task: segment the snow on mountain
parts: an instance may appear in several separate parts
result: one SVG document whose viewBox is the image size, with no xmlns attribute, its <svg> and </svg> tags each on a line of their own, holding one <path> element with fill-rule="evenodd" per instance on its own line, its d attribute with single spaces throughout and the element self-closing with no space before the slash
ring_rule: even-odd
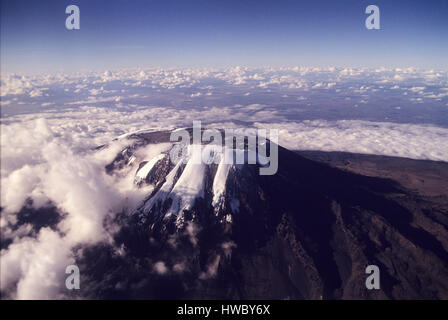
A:
<svg viewBox="0 0 448 320">
<path fill-rule="evenodd" d="M 178 163 L 171 168 L 157 192 L 151 196 L 144 206 L 143 211 L 146 213 L 159 210 L 165 206 L 166 211 L 162 215 L 167 219 L 173 216 L 177 218 L 177 224 L 180 228 L 183 222 L 183 214 L 184 210 L 191 210 L 197 198 L 204 198 L 204 193 L 205 183 L 210 170 L 210 166 L 215 166 L 219 163 L 213 182 L 213 201 L 212 205 L 217 207 L 222 200 L 225 192 L 225 185 L 229 169 L 234 165 L 226 162 L 225 156 L 221 156 L 225 151 L 230 160 L 233 155 L 232 150 L 223 151 L 223 148 L 212 144 L 202 146 L 200 145 L 188 145 L 186 155 L 179 159 Z M 144 165 L 136 174 L 136 181 L 141 183 L 154 168 L 166 155 L 160 154 Z M 169 203 L 169 205 L 164 205 L 164 203 Z"/>
<path fill-rule="evenodd" d="M 172 215 L 176 215 L 177 216 L 185 210 L 190 210 L 193 206 L 196 198 L 204 196 L 204 185 L 206 165 L 201 158 L 202 155 L 200 146 L 196 145 L 191 145 L 188 149 L 189 158 L 185 167 L 181 175 L 172 189 L 169 197 L 172 201 L 171 207 L 166 214 L 167 219 Z M 182 216 L 180 216 L 178 223 L 182 223 Z"/>
<path fill-rule="evenodd" d="M 231 164 L 226 163 L 224 157 L 223 157 L 220 162 L 217 169 L 213 182 L 213 201 L 212 203 L 214 208 L 219 208 L 223 202 L 223 198 L 228 174 L 231 167 Z"/>
<path fill-rule="evenodd" d="M 141 168 L 137 171 L 135 178 L 135 182 L 138 183 L 136 184 L 141 183 L 142 180 L 146 179 L 148 175 L 157 163 L 165 157 L 165 155 L 164 154 L 160 154 L 149 161 Z M 130 162 L 132 163 L 133 162 L 135 158 L 131 156 Z"/>
<path fill-rule="evenodd" d="M 177 228 L 181 228 L 184 224 L 184 213 L 195 209 L 197 199 L 202 199 L 215 215 L 221 222 L 232 222 L 232 214 L 238 212 L 239 202 L 227 188 L 227 182 L 231 172 L 240 171 L 247 163 L 255 167 L 267 165 L 268 161 L 266 157 L 258 155 L 255 150 L 248 150 L 248 146 L 221 146 L 214 143 L 190 144 L 182 143 L 167 143 L 168 135 L 173 131 L 166 131 L 159 137 L 160 133 L 141 132 L 130 135 L 126 137 L 130 142 L 106 168 L 111 172 L 127 165 L 137 169 L 130 170 L 127 174 L 133 174 L 134 184 L 140 187 L 152 185 L 146 197 L 135 210 L 143 221 L 152 220 L 175 220 Z"/>
</svg>

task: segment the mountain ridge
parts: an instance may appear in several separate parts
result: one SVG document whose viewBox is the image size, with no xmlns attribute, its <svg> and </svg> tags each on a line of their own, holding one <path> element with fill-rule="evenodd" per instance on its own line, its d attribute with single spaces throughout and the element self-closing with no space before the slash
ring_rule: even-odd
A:
<svg viewBox="0 0 448 320">
<path fill-rule="evenodd" d="M 149 270 L 138 269 L 139 278 L 149 281 L 136 290 L 128 288 L 137 285 L 117 269 L 110 272 L 118 279 L 126 279 L 126 289 L 98 294 L 104 297 L 147 298 L 313 299 L 371 299 L 448 298 L 448 233 L 447 225 L 440 212 L 427 213 L 419 209 L 419 197 L 393 180 L 365 176 L 342 170 L 306 158 L 279 146 L 279 166 L 277 174 L 270 176 L 259 176 L 255 166 L 244 165 L 242 169 L 230 168 L 225 185 L 225 199 L 217 213 L 213 204 L 213 179 L 217 171 L 213 164 L 204 168 L 204 194 L 195 198 L 194 205 L 182 211 L 183 221 L 180 225 L 169 219 L 160 219 L 164 204 L 146 212 L 140 206 L 132 216 L 121 217 L 127 222 L 116 238 L 117 246 L 124 245 L 128 255 L 147 266 Z M 381 290 L 366 290 L 366 265 L 378 265 L 381 271 Z M 161 184 L 170 171 L 163 164 L 153 172 Z M 158 134 L 149 133 L 143 138 L 153 142 L 167 141 Z M 149 266 L 158 264 L 165 266 L 166 272 L 154 272 Z M 231 200 L 238 201 L 238 211 L 232 211 Z M 121 260 L 113 255 L 106 260 Z M 167 201 L 165 208 L 173 204 Z"/>
</svg>

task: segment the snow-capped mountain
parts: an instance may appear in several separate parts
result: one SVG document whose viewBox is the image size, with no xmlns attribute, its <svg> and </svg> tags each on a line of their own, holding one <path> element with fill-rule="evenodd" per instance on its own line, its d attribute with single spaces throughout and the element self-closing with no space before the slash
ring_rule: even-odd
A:
<svg viewBox="0 0 448 320">
<path fill-rule="evenodd" d="M 225 163 L 213 145 L 203 144 L 209 150 L 207 160 L 198 163 L 193 145 L 189 146 L 185 157 L 176 164 L 170 161 L 170 153 L 176 145 L 169 141 L 170 131 L 136 133 L 126 137 L 130 142 L 105 169 L 110 174 L 117 174 L 127 167 L 133 167 L 134 184 L 149 191 L 144 200 L 131 210 L 118 216 L 116 220 L 122 227 L 115 237 L 113 246 L 97 245 L 86 249 L 77 261 L 82 271 L 84 286 L 82 296 L 109 298 L 195 298 L 314 299 L 367 298 L 376 299 L 399 298 L 448 298 L 448 223 L 445 209 L 437 206 L 393 181 L 350 173 L 303 157 L 279 146 L 279 166 L 276 175 L 259 176 L 260 163 L 239 165 Z M 368 290 L 365 285 L 367 265 L 377 265 L 381 272 L 381 290 Z M 163 150 L 148 157 L 140 150 Z M 246 150 L 225 149 L 225 153 L 250 152 Z"/>
<path fill-rule="evenodd" d="M 268 162 L 265 158 L 256 155 L 255 151 L 246 149 L 231 148 L 210 143 L 204 143 L 200 145 L 172 143 L 164 149 L 159 146 L 167 144 L 169 132 L 159 132 L 132 135 L 127 137 L 133 142 L 122 151 L 107 168 L 109 173 L 140 161 L 135 174 L 134 183 L 139 186 L 146 185 L 152 186 L 152 190 L 135 212 L 144 222 L 148 219 L 154 223 L 160 220 L 165 222 L 174 221 L 179 229 L 185 225 L 184 212 L 194 212 L 199 202 L 203 202 L 205 206 L 202 210 L 211 210 L 213 216 L 221 222 L 231 223 L 233 215 L 238 213 L 240 200 L 235 190 L 235 180 L 242 175 L 248 175 L 255 179 L 257 165 Z M 154 145 L 154 148 L 165 150 L 157 154 L 151 154 L 151 158 L 146 158 L 144 154 L 140 159 L 132 151 L 142 147 L 142 145 Z M 248 164 L 236 164 L 235 159 L 238 155 L 247 160 L 251 155 L 259 161 L 252 167 Z M 175 163 L 169 158 L 175 148 L 185 148 L 185 154 Z M 166 142 L 157 142 L 163 137 Z"/>
</svg>

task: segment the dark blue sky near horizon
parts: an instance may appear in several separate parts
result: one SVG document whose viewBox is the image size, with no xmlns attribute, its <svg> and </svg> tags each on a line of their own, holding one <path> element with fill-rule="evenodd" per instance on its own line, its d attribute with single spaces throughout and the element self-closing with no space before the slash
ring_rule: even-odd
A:
<svg viewBox="0 0 448 320">
<path fill-rule="evenodd" d="M 33 73 L 61 71 L 67 72 L 135 67 L 221 67 L 238 65 L 255 66 L 292 66 L 296 65 L 317 66 L 387 67 L 407 67 L 448 69 L 448 0 L 420 1 L 373 0 L 303 1 L 281 0 L 277 1 L 249 0 L 227 1 L 201 0 L 128 1 L 120 0 L 71 0 L 38 1 L 20 0 L 1 0 L 1 66 L 3 72 L 19 72 Z M 65 7 L 71 4 L 79 5 L 81 15 L 81 29 L 69 31 L 65 27 Z M 365 9 L 369 4 L 378 5 L 381 13 L 381 30 L 366 30 L 364 23 L 366 18 Z"/>
</svg>

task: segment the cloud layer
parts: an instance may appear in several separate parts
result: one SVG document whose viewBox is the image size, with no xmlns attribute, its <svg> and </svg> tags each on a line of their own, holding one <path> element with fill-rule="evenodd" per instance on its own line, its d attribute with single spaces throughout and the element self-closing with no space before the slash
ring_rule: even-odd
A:
<svg viewBox="0 0 448 320">
<path fill-rule="evenodd" d="M 134 206 L 151 190 L 147 188 L 137 188 L 131 174 L 138 169 L 134 165 L 113 176 L 107 175 L 104 168 L 126 144 L 126 139 L 111 140 L 121 135 L 141 130 L 157 130 L 190 126 L 195 119 L 211 127 L 246 127 L 279 129 L 279 143 L 289 149 L 343 151 L 448 161 L 448 72 L 405 69 L 356 69 L 320 68 L 251 69 L 239 67 L 218 70 L 161 69 L 107 71 L 101 74 L 27 76 L 23 75 L 9 75 L 2 77 L 1 98 L 1 228 L 2 234 L 9 242 L 1 251 L 1 290 L 10 298 L 26 299 L 63 297 L 61 289 L 65 267 L 74 261 L 76 248 L 101 242 L 111 243 L 111 235 L 120 227 L 111 222 L 115 214 Z M 26 224 L 19 225 L 17 213 L 30 199 L 34 208 L 56 207 L 62 217 L 55 227 L 46 226 L 37 230 Z M 220 256 L 210 257 L 209 272 L 203 274 L 204 278 L 214 277 Z M 154 273 L 165 274 L 170 270 L 161 260 L 154 264 Z M 106 143 L 108 147 L 94 152 L 93 148 Z M 175 272 L 182 272 L 183 266 L 172 267 Z M 151 150 L 142 150 L 141 161 Z M 233 246 L 227 245 L 225 249 L 230 252 Z M 194 231 L 189 237 L 194 241 Z"/>
</svg>

